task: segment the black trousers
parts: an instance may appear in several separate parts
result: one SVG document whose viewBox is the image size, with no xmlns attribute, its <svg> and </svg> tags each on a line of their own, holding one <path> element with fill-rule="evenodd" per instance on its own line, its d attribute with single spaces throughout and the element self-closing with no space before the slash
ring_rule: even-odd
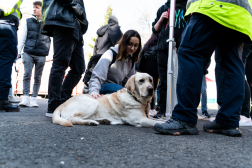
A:
<svg viewBox="0 0 252 168">
<path fill-rule="evenodd" d="M 48 101 L 48 111 L 54 111 L 60 103 L 65 101 L 71 97 L 72 90 L 78 83 L 81 78 L 81 76 L 84 72 L 85 68 L 85 64 L 83 50 L 83 39 L 81 35 L 77 40 L 75 35 L 78 30 L 69 28 L 54 26 L 51 30 L 53 38 L 54 51 L 53 62 L 49 79 L 48 96 L 49 100 Z M 68 73 L 64 79 L 65 72 L 68 67 L 70 67 Z"/>
<path fill-rule="evenodd" d="M 158 70 L 160 82 L 159 89 L 159 105 L 161 109 L 165 111 L 166 107 L 166 103 L 167 89 L 167 70 L 168 54 L 168 50 L 159 50 L 157 54 L 157 58 Z"/>
</svg>

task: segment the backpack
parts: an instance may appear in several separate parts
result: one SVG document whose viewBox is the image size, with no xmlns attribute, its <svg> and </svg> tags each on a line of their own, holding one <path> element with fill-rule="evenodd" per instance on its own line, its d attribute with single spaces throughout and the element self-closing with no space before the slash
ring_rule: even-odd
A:
<svg viewBox="0 0 252 168">
<path fill-rule="evenodd" d="M 103 54 L 97 54 L 93 56 L 92 56 L 88 64 L 88 66 L 85 72 L 85 77 L 84 75 L 83 81 L 88 88 L 89 86 L 89 84 L 88 84 L 91 78 L 92 74 L 92 72 L 98 62 Z M 109 66 L 109 67 L 114 63 L 115 63 L 117 55 L 117 54 L 114 50 L 110 48 L 110 49 L 113 53 L 113 57 L 112 61 Z M 133 68 L 134 64 L 134 62 L 132 62 L 132 66 L 131 69 Z"/>
</svg>

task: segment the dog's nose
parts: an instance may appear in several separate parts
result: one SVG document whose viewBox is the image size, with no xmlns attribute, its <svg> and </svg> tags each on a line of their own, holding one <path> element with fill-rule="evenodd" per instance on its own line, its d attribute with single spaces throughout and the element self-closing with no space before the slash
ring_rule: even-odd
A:
<svg viewBox="0 0 252 168">
<path fill-rule="evenodd" d="M 148 86 L 147 89 L 149 90 L 153 90 L 154 89 L 153 86 Z"/>
<path fill-rule="evenodd" d="M 153 94 L 154 88 L 152 86 L 148 86 L 150 87 L 147 87 L 149 97 L 150 96 Z"/>
</svg>

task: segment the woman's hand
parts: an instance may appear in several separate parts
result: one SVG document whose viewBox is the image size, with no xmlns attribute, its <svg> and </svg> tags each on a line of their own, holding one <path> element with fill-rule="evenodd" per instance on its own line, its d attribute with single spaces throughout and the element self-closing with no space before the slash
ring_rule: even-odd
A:
<svg viewBox="0 0 252 168">
<path fill-rule="evenodd" d="M 164 12 L 163 12 L 160 18 L 154 27 L 155 30 L 159 32 L 161 29 L 162 23 L 165 19 L 169 19 L 169 15 L 168 11 Z"/>
<path fill-rule="evenodd" d="M 165 20 L 163 19 L 169 19 L 169 14 L 166 10 L 166 12 L 163 12 L 159 20 L 160 24 L 161 23 Z"/>
<path fill-rule="evenodd" d="M 101 95 L 97 93 L 94 93 L 90 95 L 96 99 L 100 98 L 104 95 Z"/>
</svg>

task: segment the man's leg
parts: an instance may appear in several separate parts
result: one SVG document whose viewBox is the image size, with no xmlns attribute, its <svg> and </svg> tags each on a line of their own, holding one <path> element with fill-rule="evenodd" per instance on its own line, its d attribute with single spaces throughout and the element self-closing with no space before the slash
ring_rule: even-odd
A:
<svg viewBox="0 0 252 168">
<path fill-rule="evenodd" d="M 204 67 L 207 65 L 214 50 L 218 45 L 223 33 L 224 27 L 219 24 L 208 17 L 200 14 L 193 14 L 191 19 L 188 25 L 185 29 L 182 36 L 182 41 L 178 51 L 179 68 L 178 72 L 177 89 L 178 104 L 175 106 L 172 117 L 181 121 L 186 122 L 192 125 L 196 125 L 197 121 L 197 108 L 199 104 L 200 100 L 201 89 L 204 70 Z"/>
<path fill-rule="evenodd" d="M 153 81 L 154 91 L 154 94 L 156 90 L 158 85 L 158 77 L 153 77 Z M 155 106 L 155 93 L 152 98 L 152 102 L 150 104 L 150 109 L 153 110 L 154 110 Z"/>
<path fill-rule="evenodd" d="M 53 26 L 52 29 L 54 50 L 53 62 L 50 75 L 49 77 L 48 96 L 49 100 L 48 101 L 48 115 L 50 118 L 49 113 L 52 114 L 56 108 L 60 105 L 61 92 L 61 88 L 65 73 L 65 71 L 69 65 L 72 53 L 74 49 L 74 40 L 73 35 L 72 35 L 74 30 L 73 29 L 55 26 Z"/>
<path fill-rule="evenodd" d="M 203 77 L 201 91 L 201 105 L 202 115 L 203 115 L 208 118 L 210 118 L 210 116 L 207 111 L 207 89 L 206 76 L 204 75 Z"/>
<path fill-rule="evenodd" d="M 36 101 L 36 97 L 38 96 L 39 89 L 40 87 L 42 74 L 46 59 L 46 57 L 40 56 L 33 56 L 33 57 L 35 64 L 35 71 L 34 78 L 33 91 L 30 103 L 30 105 L 34 107 L 38 107 L 38 105 Z"/>
<path fill-rule="evenodd" d="M 33 56 L 35 63 L 35 72 L 34 79 L 33 90 L 32 97 L 37 97 L 39 90 L 40 87 L 42 74 L 46 59 L 46 57 L 37 56 Z"/>
<path fill-rule="evenodd" d="M 197 108 L 200 101 L 200 97 L 202 81 L 204 71 L 204 67 L 209 63 L 211 55 L 218 44 L 223 35 L 224 31 L 224 27 L 219 24 L 208 17 L 200 14 L 193 14 L 188 24 L 183 32 L 182 37 L 182 41 L 178 51 L 178 65 L 179 63 L 177 86 L 177 95 L 178 103 L 175 107 L 172 113 L 172 118 L 163 124 L 156 124 L 154 128 L 157 131 L 162 133 L 175 135 L 186 134 L 197 134 L 198 132 L 196 127 L 197 119 Z"/>
<path fill-rule="evenodd" d="M 32 56 L 26 53 L 24 53 L 23 56 L 24 71 L 23 82 L 23 95 L 25 96 L 29 96 L 30 90 L 30 81 L 32 73 L 32 71 L 34 64 L 34 60 Z"/>
<path fill-rule="evenodd" d="M 247 81 L 245 78 L 245 94 L 244 101 L 242 105 L 242 108 L 241 115 L 247 117 L 244 119 L 250 118 L 250 99 L 251 95 L 250 94 L 250 89 Z M 244 45 L 242 56 L 242 60 L 245 66 L 246 64 L 246 62 L 248 57 L 251 52 L 251 49 L 244 46 L 247 45 L 248 44 L 244 44 Z"/>
<path fill-rule="evenodd" d="M 11 111 L 9 112 L 19 111 L 19 107 L 17 106 L 11 105 L 8 101 L 8 97 L 9 89 L 11 86 L 11 80 L 12 66 L 15 59 L 17 55 L 17 28 L 14 26 L 2 24 L 0 24 L 0 111 L 7 111 L 5 112 Z"/>
<path fill-rule="evenodd" d="M 77 85 L 81 78 L 81 77 L 85 70 L 85 63 L 83 51 L 83 39 L 81 38 L 80 40 L 76 42 L 75 47 L 75 48 L 72 54 L 70 63 L 69 65 L 71 69 L 69 70 L 67 75 L 62 85 L 61 96 L 61 102 L 63 102 L 70 98 L 74 87 Z"/>
<path fill-rule="evenodd" d="M 252 95 L 252 54 L 251 52 L 249 56 L 248 56 L 246 61 L 245 72 L 247 79 L 247 81 L 249 86 L 250 92 L 251 97 Z M 250 115 L 252 119 L 252 114 L 250 111 Z"/>
<path fill-rule="evenodd" d="M 166 106 L 167 82 L 167 67 L 168 55 L 168 51 L 158 51 L 157 55 L 158 69 L 159 77 L 160 81 L 159 88 L 159 101 L 158 103 L 160 107 L 160 109 L 157 114 L 152 117 L 154 118 L 163 118 L 161 117 L 165 116 L 166 110 Z"/>
<path fill-rule="evenodd" d="M 250 94 L 250 90 L 249 86 L 247 82 L 247 80 L 245 80 L 245 93 L 244 100 L 242 106 L 241 115 L 246 117 L 249 118 L 250 118 L 250 99 L 251 95 Z"/>
<path fill-rule="evenodd" d="M 34 60 L 32 56 L 26 53 L 24 53 L 23 56 L 23 61 L 22 59 L 24 67 L 23 84 L 23 95 L 22 100 L 19 104 L 19 106 L 21 106 L 25 107 L 30 105 L 29 97 L 30 89 L 30 81 L 32 73 L 32 71 L 34 64 Z"/>
<path fill-rule="evenodd" d="M 221 106 L 216 117 L 216 122 L 221 125 L 228 128 L 235 128 L 239 127 L 239 120 L 241 111 L 241 107 L 244 99 L 244 78 L 245 74 L 244 65 L 242 61 L 242 49 L 243 45 L 239 36 L 240 34 L 234 31 L 228 29 L 226 30 L 229 34 L 233 34 L 232 39 L 228 35 L 223 38 L 220 44 L 216 49 L 215 56 L 220 62 L 220 68 L 215 71 L 219 71 L 221 68 L 223 80 L 217 80 L 217 99 L 220 95 L 222 100 L 221 102 Z M 216 72 L 216 79 L 218 79 L 220 73 Z M 218 86 L 220 83 L 223 85 L 221 89 Z"/>
</svg>

